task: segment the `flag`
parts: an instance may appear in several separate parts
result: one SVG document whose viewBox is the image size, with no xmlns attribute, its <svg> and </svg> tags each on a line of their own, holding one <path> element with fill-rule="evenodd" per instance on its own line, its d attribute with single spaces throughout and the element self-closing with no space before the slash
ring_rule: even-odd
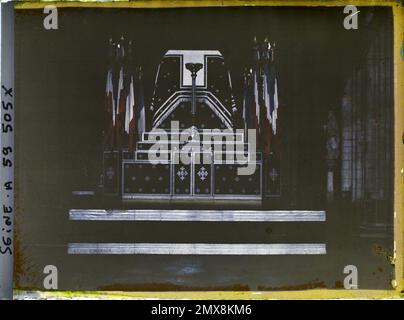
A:
<svg viewBox="0 0 404 320">
<path fill-rule="evenodd" d="M 250 102 L 249 87 L 250 83 L 249 74 L 247 70 L 245 70 L 243 76 L 243 92 L 242 111 L 242 115 L 244 123 L 244 138 L 246 142 L 247 140 L 247 136 L 248 130 L 250 127 L 250 118 L 251 107 Z"/>
<path fill-rule="evenodd" d="M 124 72 L 123 67 L 121 67 L 119 75 L 118 86 L 117 108 L 116 109 L 116 120 L 115 124 L 116 132 L 116 138 L 117 146 L 119 147 L 123 145 L 124 143 L 124 138 L 125 134 L 124 129 L 125 124 L 126 104 L 126 97 L 124 83 Z"/>
<path fill-rule="evenodd" d="M 142 78 L 143 74 L 141 68 L 139 68 L 138 84 L 137 89 L 137 104 L 136 102 L 137 110 L 136 108 L 137 114 L 136 113 L 137 122 L 138 136 L 140 140 L 142 134 L 146 129 L 146 122 L 145 111 L 144 96 Z"/>
<path fill-rule="evenodd" d="M 113 88 L 112 73 L 112 68 L 107 72 L 106 91 L 105 113 L 104 132 L 104 145 L 114 146 L 114 137 L 115 117 L 115 113 L 116 109 L 115 104 Z"/>
<path fill-rule="evenodd" d="M 269 65 L 270 55 L 270 45 L 267 39 L 264 40 L 264 41 L 262 53 L 263 62 L 262 66 L 263 70 L 262 69 L 263 77 L 263 87 L 262 85 L 263 93 L 262 91 L 263 97 L 263 102 L 266 113 L 266 118 L 270 123 L 271 121 L 271 113 L 270 108 L 271 110 L 270 87 Z"/>
<path fill-rule="evenodd" d="M 256 128 L 259 132 L 260 130 L 260 126 L 259 128 L 260 120 L 260 113 L 259 94 L 259 74 L 258 70 L 253 70 L 253 83 L 252 81 L 253 89 L 253 99 L 255 107 L 256 124 Z"/>
<path fill-rule="evenodd" d="M 254 118 L 255 127 L 256 131 L 256 142 L 258 145 L 260 138 L 259 140 L 260 134 L 260 118 L 261 114 L 260 105 L 260 97 L 259 93 L 260 81 L 260 62 L 261 58 L 260 53 L 259 46 L 256 38 L 254 37 L 252 64 L 251 72 L 252 76 L 252 96 L 255 113 Z"/>
<path fill-rule="evenodd" d="M 274 96 L 273 94 L 274 99 L 274 103 L 273 105 L 274 107 L 272 111 L 272 129 L 275 136 L 277 132 L 277 128 L 278 110 L 278 94 L 277 83 L 277 79 L 275 75 L 274 82 Z"/>
<path fill-rule="evenodd" d="M 271 142 L 272 138 L 271 129 L 271 116 L 270 112 L 271 98 L 271 94 L 269 76 L 270 45 L 266 37 L 262 46 L 262 94 L 262 102 L 263 106 L 262 111 L 262 120 L 261 124 L 263 136 L 263 148 L 264 154 L 266 159 L 269 159 L 270 154 L 271 150 Z"/>
<path fill-rule="evenodd" d="M 278 90 L 277 83 L 276 68 L 274 58 L 274 47 L 270 47 L 270 58 L 268 62 L 267 81 L 268 86 L 269 104 L 269 111 L 268 118 L 271 124 L 273 134 L 276 135 L 277 131 L 277 127 L 278 109 L 279 105 L 278 104 Z"/>
<path fill-rule="evenodd" d="M 265 106 L 266 110 L 266 116 L 270 123 L 273 135 L 276 135 L 277 129 L 278 107 L 278 91 L 277 84 L 276 69 L 274 59 L 274 49 L 266 39 L 263 46 L 263 102 Z"/>
<path fill-rule="evenodd" d="M 264 41 L 262 53 L 263 58 L 263 62 L 262 66 L 263 70 L 263 93 L 264 115 L 265 119 L 264 128 L 265 135 L 264 142 L 264 154 L 266 161 L 265 168 L 265 187 L 269 195 L 275 196 L 280 194 L 281 189 L 280 184 L 281 169 L 280 162 L 281 151 L 279 134 L 277 130 L 278 108 L 278 97 L 276 71 L 274 57 L 274 45 L 271 46 L 267 38 Z"/>
<path fill-rule="evenodd" d="M 129 154 L 132 155 L 133 150 L 135 142 L 135 136 L 134 138 L 135 132 L 136 123 L 135 110 L 135 96 L 134 83 L 133 76 L 131 76 L 127 98 L 126 109 L 127 118 L 125 120 L 125 131 L 128 135 L 129 139 L 128 140 L 128 144 Z"/>
<path fill-rule="evenodd" d="M 256 140 L 258 144 L 259 138 L 259 129 L 260 109 L 258 97 L 258 86 L 253 70 L 249 69 L 248 71 L 245 71 L 243 81 L 243 94 L 242 115 L 244 123 L 245 139 L 247 140 L 248 129 L 254 128 L 256 131 Z"/>
<path fill-rule="evenodd" d="M 133 86 L 134 88 L 133 77 L 131 75 L 130 80 L 128 92 L 126 99 L 125 114 L 125 125 L 124 129 L 127 134 L 129 134 L 130 130 L 130 123 L 133 122 L 134 114 L 134 108 L 135 104 L 134 91 Z"/>
</svg>

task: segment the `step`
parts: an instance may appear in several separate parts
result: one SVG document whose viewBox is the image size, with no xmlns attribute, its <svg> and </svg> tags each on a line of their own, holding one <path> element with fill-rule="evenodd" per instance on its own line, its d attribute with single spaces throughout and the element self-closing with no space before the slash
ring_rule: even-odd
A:
<svg viewBox="0 0 404 320">
<path fill-rule="evenodd" d="M 233 137 L 234 141 L 243 142 L 244 140 L 244 133 L 242 132 L 208 132 L 201 130 L 197 130 L 198 133 L 202 142 L 206 136 L 217 137 L 222 137 L 223 139 L 228 138 L 230 141 Z M 161 133 L 157 131 L 151 131 L 149 132 L 144 132 L 142 135 L 142 140 L 145 141 L 149 141 L 154 142 L 158 141 L 157 137 L 161 138 L 160 137 Z M 180 139 L 181 133 L 189 131 L 190 133 L 190 131 L 186 129 L 182 131 L 173 131 L 169 130 L 165 131 L 164 132 L 170 140 L 173 135 L 175 135 L 176 139 Z"/>
<path fill-rule="evenodd" d="M 255 161 L 262 161 L 262 152 L 257 152 L 251 153 L 243 151 L 227 152 L 229 151 L 215 151 L 213 159 L 215 163 L 226 163 L 226 159 L 229 159 L 229 156 L 233 155 L 234 160 L 237 161 L 239 155 L 241 156 L 239 161 L 244 161 L 244 159 L 251 161 L 255 158 Z M 135 159 L 140 161 L 149 160 L 149 150 L 140 150 L 135 152 Z M 160 150 L 157 154 L 159 158 L 170 161 L 172 156 L 172 152 L 168 150 Z M 197 152 L 206 152 L 205 150 L 201 150 Z M 211 151 L 206 150 L 209 152 Z"/>
<path fill-rule="evenodd" d="M 264 244 L 223 244 L 187 243 L 68 243 L 68 254 L 97 254 L 144 255 L 322 255 L 326 254 L 326 245 L 322 243 L 318 244 Z"/>
<path fill-rule="evenodd" d="M 249 147 L 248 143 L 245 143 L 241 141 L 231 142 L 215 142 L 213 141 L 209 144 L 205 145 L 201 142 L 202 143 L 193 143 L 192 146 L 189 142 L 179 143 L 172 143 L 169 141 L 158 141 L 159 145 L 158 146 L 160 149 L 167 148 L 167 150 L 176 151 L 183 148 L 184 146 L 191 147 L 200 148 L 200 150 L 210 150 L 235 151 L 249 151 Z M 139 141 L 136 145 L 136 150 L 145 151 L 149 150 L 152 147 L 156 145 L 157 141 Z"/>
<path fill-rule="evenodd" d="M 108 221 L 200 221 L 223 222 L 322 222 L 326 221 L 326 211 L 300 210 L 233 210 L 152 210 L 146 209 L 124 210 L 85 209 L 70 209 L 69 214 L 70 220 Z"/>
</svg>

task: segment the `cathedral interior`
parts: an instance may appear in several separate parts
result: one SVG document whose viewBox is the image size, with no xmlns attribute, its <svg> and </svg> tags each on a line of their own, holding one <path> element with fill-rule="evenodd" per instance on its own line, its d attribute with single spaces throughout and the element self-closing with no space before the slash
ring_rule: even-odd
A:
<svg viewBox="0 0 404 320">
<path fill-rule="evenodd" d="M 16 133 L 18 198 L 21 202 L 20 217 L 27 217 L 38 228 L 36 216 L 49 216 L 44 209 L 58 213 L 49 217 L 50 223 L 56 225 L 68 208 L 80 206 L 103 208 L 181 208 L 185 209 L 206 208 L 224 209 L 251 208 L 258 210 L 325 210 L 327 214 L 326 228 L 314 227 L 310 234 L 330 242 L 329 249 L 335 256 L 334 265 L 342 264 L 338 255 L 347 248 L 350 259 L 360 265 L 373 264 L 377 268 L 381 256 L 388 255 L 392 247 L 393 195 L 393 122 L 394 116 L 392 43 L 392 13 L 383 7 L 361 7 L 358 30 L 344 30 L 342 9 L 336 8 L 299 8 L 299 14 L 288 8 L 250 8 L 240 8 L 170 9 L 150 11 L 143 9 L 132 11 L 100 9 L 65 9 L 60 11 L 60 28 L 56 31 L 46 31 L 41 26 L 42 14 L 35 10 L 26 10 L 16 15 L 16 81 L 19 94 L 15 103 L 22 107 L 16 110 L 18 128 Z M 107 38 L 118 38 L 123 35 L 134 42 L 134 62 L 142 67 L 147 129 L 151 129 L 153 115 L 150 108 L 158 66 L 167 50 L 220 50 L 231 76 L 235 104 L 240 111 L 243 101 L 243 72 L 251 63 L 251 49 L 254 36 L 261 41 L 266 37 L 276 42 L 276 55 L 279 102 L 279 125 L 281 129 L 280 194 L 275 197 L 263 195 L 259 203 L 226 201 L 205 204 L 193 201 L 173 202 L 156 201 L 124 202 L 118 197 L 72 197 L 72 190 L 96 190 L 100 184 L 100 174 L 103 169 L 103 112 L 106 72 L 108 67 Z M 365 287 L 386 288 L 392 267 L 383 261 L 383 271 L 372 277 L 371 270 L 365 276 Z M 338 287 L 337 271 L 330 267 L 319 283 L 329 287 Z M 249 288 L 257 288 L 259 280 L 242 273 L 240 278 L 223 283 L 248 283 Z M 194 281 L 185 278 L 185 286 L 207 288 L 209 281 L 203 278 Z M 285 285 L 284 275 L 279 274 L 276 279 L 266 278 L 268 288 Z M 355 255 L 362 247 L 373 248 L 368 257 L 360 258 Z M 95 276 L 82 279 L 85 288 L 94 288 Z M 292 230 L 293 237 L 309 237 L 297 227 Z M 189 229 L 197 238 L 202 236 L 195 225 Z M 78 235 L 83 226 L 62 236 Z M 112 240 L 119 233 L 118 222 L 113 228 Z M 301 279 L 291 277 L 289 283 L 301 283 Z M 242 123 L 242 113 L 235 115 L 237 123 Z M 32 237 L 31 232 L 22 226 L 28 238 Z M 122 280 L 110 279 L 106 283 L 118 283 Z M 146 229 L 163 230 L 146 224 Z M 51 231 L 46 237 L 56 236 L 56 231 Z M 329 264 L 321 260 L 319 269 Z M 133 227 L 138 234 L 143 234 L 139 227 Z M 277 228 L 282 238 L 286 231 Z M 163 281 L 157 276 L 149 281 Z M 75 283 L 66 283 L 67 287 L 75 287 Z M 213 263 L 206 260 L 206 269 Z M 106 228 L 97 226 L 98 233 Z M 213 232 L 227 233 L 213 228 Z M 303 273 L 311 274 L 307 267 Z M 143 288 L 134 284 L 133 289 Z M 269 227 L 263 233 L 272 232 Z"/>
</svg>

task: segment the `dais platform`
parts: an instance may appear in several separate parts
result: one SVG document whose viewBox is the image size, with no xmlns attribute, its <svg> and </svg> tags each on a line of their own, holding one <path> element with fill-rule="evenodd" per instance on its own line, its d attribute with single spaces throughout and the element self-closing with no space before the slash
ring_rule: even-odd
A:
<svg viewBox="0 0 404 320">
<path fill-rule="evenodd" d="M 184 133 L 168 131 L 168 140 L 161 140 L 156 132 L 147 132 L 143 134 L 141 141 L 137 142 L 136 152 L 130 155 L 127 149 L 104 151 L 104 190 L 105 194 L 120 195 L 123 200 L 144 199 L 187 199 L 214 200 L 239 199 L 261 200 L 263 192 L 262 165 L 262 157 L 260 152 L 251 152 L 249 144 L 244 142 L 244 134 L 237 132 L 232 134 L 228 132 L 213 133 L 201 131 L 196 131 L 199 139 L 194 139 L 190 132 L 188 140 L 179 142 L 178 137 Z M 251 174 L 245 175 L 240 175 L 238 170 L 247 166 L 250 165 L 253 170 Z M 182 163 L 183 156 L 188 159 L 188 163 Z M 210 139 L 206 137 L 211 134 Z"/>
</svg>

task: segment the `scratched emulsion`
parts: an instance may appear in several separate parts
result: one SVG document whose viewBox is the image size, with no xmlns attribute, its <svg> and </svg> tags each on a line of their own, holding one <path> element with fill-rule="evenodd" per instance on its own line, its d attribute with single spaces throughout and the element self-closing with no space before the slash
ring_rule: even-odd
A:
<svg viewBox="0 0 404 320">
<path fill-rule="evenodd" d="M 345 265 L 355 265 L 359 271 L 359 288 L 364 289 L 389 289 L 393 273 L 391 259 L 393 238 L 392 145 L 393 88 L 392 57 L 392 14 L 389 8 L 360 7 L 359 30 L 344 30 L 342 8 L 247 8 L 221 8 L 129 10 L 59 8 L 59 30 L 46 31 L 43 27 L 42 10 L 19 10 L 16 14 L 16 103 L 16 190 L 17 253 L 16 282 L 19 287 L 42 289 L 43 268 L 47 265 L 57 265 L 60 290 L 288 290 L 343 287 Z M 134 40 L 136 61 L 143 66 L 146 104 L 150 102 L 157 65 L 168 49 L 208 49 L 221 51 L 231 72 L 236 102 L 240 107 L 242 100 L 242 72 L 249 62 L 253 36 L 262 39 L 267 36 L 276 41 L 281 120 L 285 129 L 282 171 L 284 182 L 281 198 L 242 206 L 231 203 L 205 206 L 191 201 L 184 204 L 169 204 L 162 202 L 122 204 L 119 200 L 86 196 L 79 202 L 72 197 L 72 190 L 96 190 L 101 170 L 102 135 L 105 81 L 108 60 L 106 46 L 109 37 L 122 36 Z M 237 222 L 69 221 L 69 210 L 77 208 L 102 209 L 244 209 L 251 208 L 255 210 L 326 210 L 326 222 Z M 68 255 L 68 243 L 286 243 L 325 243 L 326 255 L 246 256 L 103 255 Z M 337 113 L 337 121 L 347 121 L 340 115 L 347 99 L 357 106 L 357 120 L 363 125 L 370 119 L 369 129 L 361 139 L 354 157 L 369 156 L 368 167 L 357 168 L 356 174 L 366 173 L 367 186 L 353 192 L 336 176 L 337 196 L 327 200 L 326 140 L 325 127 L 330 112 Z"/>
</svg>

